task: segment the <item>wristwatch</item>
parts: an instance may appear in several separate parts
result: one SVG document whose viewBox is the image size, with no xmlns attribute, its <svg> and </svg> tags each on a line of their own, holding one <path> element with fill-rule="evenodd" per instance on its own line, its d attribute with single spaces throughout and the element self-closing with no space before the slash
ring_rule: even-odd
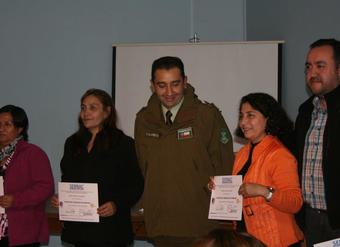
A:
<svg viewBox="0 0 340 247">
<path fill-rule="evenodd" d="M 265 197 L 265 200 L 269 202 L 271 199 L 275 190 L 273 190 L 275 189 L 271 187 L 267 187 L 267 188 L 269 192 L 268 196 Z"/>
</svg>

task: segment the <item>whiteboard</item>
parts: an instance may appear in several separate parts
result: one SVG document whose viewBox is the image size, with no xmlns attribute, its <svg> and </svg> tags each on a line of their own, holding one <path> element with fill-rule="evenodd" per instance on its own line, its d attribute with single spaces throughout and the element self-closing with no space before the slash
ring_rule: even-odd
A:
<svg viewBox="0 0 340 247">
<path fill-rule="evenodd" d="M 195 88 L 195 92 L 201 100 L 213 103 L 221 110 L 230 130 L 233 135 L 237 126 L 239 102 L 242 96 L 252 92 L 266 92 L 278 100 L 280 89 L 280 80 L 279 76 L 280 68 L 280 41 L 262 42 L 238 42 L 216 43 L 187 43 L 165 44 L 139 44 L 113 45 L 113 89 L 118 118 L 118 125 L 127 135 L 134 136 L 134 122 L 136 114 L 141 108 L 146 105 L 151 93 L 150 87 L 151 69 L 152 62 L 156 59 L 163 56 L 176 56 L 182 59 L 185 67 L 185 72 L 188 78 L 188 82 Z M 238 150 L 240 146 L 238 138 L 234 138 L 234 149 Z"/>
</svg>

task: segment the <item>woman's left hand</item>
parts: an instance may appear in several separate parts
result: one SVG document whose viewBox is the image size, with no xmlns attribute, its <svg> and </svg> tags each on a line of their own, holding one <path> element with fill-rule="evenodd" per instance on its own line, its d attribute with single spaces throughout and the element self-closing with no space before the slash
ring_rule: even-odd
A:
<svg viewBox="0 0 340 247">
<path fill-rule="evenodd" d="M 13 199 L 14 199 L 12 195 L 8 195 L 8 194 L 6 195 L 0 196 L 0 206 L 4 208 L 9 208 L 11 207 L 13 203 Z"/>
<path fill-rule="evenodd" d="M 259 184 L 253 183 L 243 183 L 240 187 L 238 193 L 244 197 L 246 198 L 249 197 L 263 196 L 264 197 L 268 196 L 269 192 L 267 187 Z"/>
<path fill-rule="evenodd" d="M 97 211 L 99 215 L 99 216 L 104 217 L 108 217 L 113 215 L 117 212 L 117 208 L 114 202 L 112 201 L 108 201 L 110 202 L 107 202 L 103 204 L 99 207 Z"/>
</svg>

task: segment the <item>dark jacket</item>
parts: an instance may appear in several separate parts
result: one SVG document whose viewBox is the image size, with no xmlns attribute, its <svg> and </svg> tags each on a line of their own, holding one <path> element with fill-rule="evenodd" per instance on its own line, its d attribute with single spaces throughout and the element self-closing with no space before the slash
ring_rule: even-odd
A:
<svg viewBox="0 0 340 247">
<path fill-rule="evenodd" d="M 117 207 L 117 211 L 115 215 L 108 217 L 100 217 L 100 223 L 72 222 L 64 222 L 64 226 L 61 237 L 63 241 L 71 243 L 81 243 L 101 245 L 111 245 L 126 244 L 133 241 L 133 237 L 132 226 L 130 218 L 130 209 L 138 200 L 143 190 L 143 179 L 138 166 L 135 152 L 134 141 L 125 135 L 119 130 L 112 130 L 111 133 L 105 133 L 112 136 L 112 148 L 106 151 L 99 150 L 99 143 L 103 143 L 104 133 L 98 133 L 92 150 L 88 154 L 87 149 L 87 145 L 91 138 L 91 134 L 88 132 L 78 140 L 75 134 L 70 137 L 66 140 L 64 154 L 61 162 L 62 180 L 64 182 L 98 183 L 99 205 L 113 200 Z"/>
<path fill-rule="evenodd" d="M 330 224 L 333 229 L 340 229 L 340 193 L 339 195 L 340 181 L 338 175 L 340 175 L 340 153 L 339 155 L 340 147 L 340 85 L 334 90 L 324 96 L 327 103 L 327 111 L 328 115 L 323 138 L 323 163 L 322 161 L 327 210 Z M 300 180 L 302 177 L 302 168 L 304 148 L 306 134 L 310 126 L 311 120 L 311 115 L 314 107 L 312 102 L 314 97 L 314 95 L 300 106 L 299 111 L 295 125 L 296 136 L 297 140 L 296 145 L 296 154 L 299 166 L 299 170 Z"/>
<path fill-rule="evenodd" d="M 36 242 L 47 243 L 49 238 L 49 234 L 47 218 L 45 211 L 45 203 L 54 194 L 54 183 L 49 160 L 45 152 L 38 147 L 25 141 L 21 140 L 17 144 L 13 157 L 5 173 L 4 186 L 4 193 L 13 195 L 14 198 L 12 206 L 6 210 L 8 218 L 8 233 L 10 246 L 27 244 Z"/>
<path fill-rule="evenodd" d="M 220 112 L 214 105 L 202 103 L 194 93 L 194 89 L 189 84 L 184 93 L 184 101 L 176 116 L 172 126 L 166 126 L 159 99 L 155 94 L 151 96 L 147 107 L 143 108 L 137 115 L 135 126 L 135 133 L 137 152 L 141 169 L 145 179 L 145 188 L 143 197 L 144 215 L 148 235 L 152 237 L 161 236 L 191 237 L 203 235 L 216 226 L 216 222 L 208 221 L 208 211 L 210 194 L 206 187 L 210 176 L 231 174 L 233 161 L 232 140 L 227 126 Z"/>
</svg>

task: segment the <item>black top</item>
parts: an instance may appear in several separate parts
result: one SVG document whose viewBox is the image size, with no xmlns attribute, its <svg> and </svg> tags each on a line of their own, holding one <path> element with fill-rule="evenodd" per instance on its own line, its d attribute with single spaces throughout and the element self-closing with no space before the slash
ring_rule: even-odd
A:
<svg viewBox="0 0 340 247">
<path fill-rule="evenodd" d="M 255 147 L 258 143 L 254 143 L 256 144 L 251 144 L 251 147 L 249 153 L 248 158 L 246 162 L 242 168 L 238 173 L 237 175 L 242 175 L 242 179 L 245 176 L 251 164 L 252 160 L 252 154 Z M 243 214 L 242 215 L 241 221 L 237 222 L 237 230 L 240 231 L 246 232 L 246 227 L 244 219 Z"/>
<path fill-rule="evenodd" d="M 105 151 L 101 147 L 102 140 L 105 139 L 103 132 L 98 133 L 91 151 L 87 152 L 87 145 L 91 138 L 90 132 L 86 132 L 81 138 L 77 138 L 75 134 L 68 138 L 65 144 L 64 155 L 61 161 L 62 182 L 71 182 L 98 183 L 99 205 L 112 200 L 117 205 L 117 211 L 115 215 L 108 217 L 100 217 L 100 223 L 74 222 L 64 222 L 64 226 L 61 237 L 64 242 L 75 243 L 95 244 L 99 246 L 125 244 L 132 242 L 133 238 L 132 226 L 130 218 L 130 209 L 137 201 L 141 195 L 143 190 L 143 179 L 137 161 L 133 139 L 125 135 L 118 129 L 110 131 L 112 138 L 111 147 Z M 109 134 L 106 131 L 105 135 Z"/>
<path fill-rule="evenodd" d="M 243 177 L 243 179 L 246 174 L 251 164 L 252 160 L 252 154 L 255 147 L 258 143 L 254 143 L 256 144 L 251 144 L 251 147 L 249 153 L 248 158 L 246 162 L 242 168 L 238 173 L 237 175 L 242 175 Z"/>
</svg>

